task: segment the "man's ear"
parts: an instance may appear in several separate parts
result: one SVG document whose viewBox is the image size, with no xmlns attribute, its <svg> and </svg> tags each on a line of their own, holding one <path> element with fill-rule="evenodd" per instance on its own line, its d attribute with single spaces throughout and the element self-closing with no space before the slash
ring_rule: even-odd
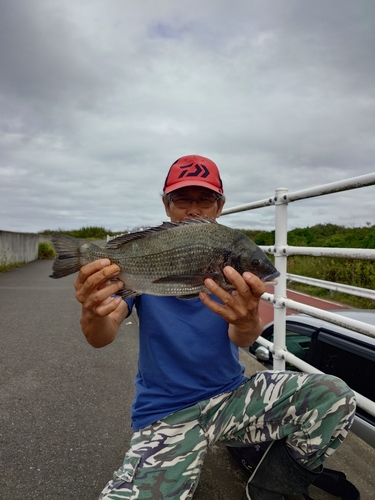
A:
<svg viewBox="0 0 375 500">
<path fill-rule="evenodd" d="M 223 201 L 222 199 L 218 208 L 217 215 L 216 217 L 219 217 L 220 216 L 223 209 L 225 202 L 225 198 Z"/>
<path fill-rule="evenodd" d="M 170 217 L 170 213 L 169 204 L 167 200 L 163 197 L 162 200 L 164 205 L 165 211 L 167 216 Z"/>
</svg>

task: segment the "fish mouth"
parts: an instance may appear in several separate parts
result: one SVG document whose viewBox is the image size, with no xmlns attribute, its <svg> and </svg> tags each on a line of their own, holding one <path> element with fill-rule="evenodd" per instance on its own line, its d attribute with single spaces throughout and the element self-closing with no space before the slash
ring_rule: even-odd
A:
<svg viewBox="0 0 375 500">
<path fill-rule="evenodd" d="M 280 276 L 280 272 L 279 271 L 275 271 L 275 272 L 266 276 L 262 278 L 261 277 L 261 281 L 267 286 L 272 285 L 277 285 L 278 283 L 276 279 L 276 278 Z"/>
</svg>

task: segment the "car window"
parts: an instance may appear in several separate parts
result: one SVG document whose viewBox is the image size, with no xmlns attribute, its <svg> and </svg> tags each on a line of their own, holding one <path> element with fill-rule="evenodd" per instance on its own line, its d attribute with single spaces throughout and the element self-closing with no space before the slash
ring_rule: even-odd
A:
<svg viewBox="0 0 375 500">
<path fill-rule="evenodd" d="M 314 333 L 318 330 L 313 327 L 290 322 L 286 322 L 286 346 L 287 350 L 299 358 L 305 361 L 307 360 L 311 339 Z M 272 342 L 274 339 L 274 333 L 273 324 L 262 333 L 263 337 Z M 250 350 L 254 355 L 257 348 L 261 344 L 255 343 L 250 348 Z M 298 370 L 293 364 L 286 362 L 286 368 L 289 369 Z M 270 365 L 274 364 L 273 363 L 271 358 Z"/>
<path fill-rule="evenodd" d="M 286 347 L 288 351 L 302 360 L 306 361 L 308 353 L 309 348 L 311 343 L 311 336 L 306 335 L 302 335 L 292 330 L 287 329 L 286 334 Z"/>
<path fill-rule="evenodd" d="M 343 350 L 350 351 L 348 352 L 358 354 L 362 358 L 366 358 L 374 361 L 375 355 L 375 347 L 364 341 L 356 339 L 350 337 L 350 331 L 349 336 L 345 336 L 336 332 L 331 331 L 324 328 L 319 334 L 319 339 L 326 343 L 336 346 Z"/>
<path fill-rule="evenodd" d="M 358 349 L 348 349 L 340 347 L 331 343 L 326 342 L 328 336 L 325 336 L 324 342 L 319 339 L 314 342 L 314 347 L 311 351 L 311 357 L 307 361 L 317 367 L 325 373 L 334 375 L 342 379 L 354 390 L 365 396 L 373 401 L 375 400 L 375 387 L 374 383 L 375 365 L 375 351 L 363 348 L 361 354 Z"/>
</svg>

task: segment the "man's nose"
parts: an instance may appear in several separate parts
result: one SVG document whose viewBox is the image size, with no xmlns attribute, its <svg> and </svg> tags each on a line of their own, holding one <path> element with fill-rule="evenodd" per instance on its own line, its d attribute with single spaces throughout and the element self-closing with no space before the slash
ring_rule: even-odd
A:
<svg viewBox="0 0 375 500">
<path fill-rule="evenodd" d="M 188 210 L 188 215 L 191 216 L 196 216 L 201 214 L 201 210 L 196 200 L 192 200 L 191 204 Z"/>
</svg>

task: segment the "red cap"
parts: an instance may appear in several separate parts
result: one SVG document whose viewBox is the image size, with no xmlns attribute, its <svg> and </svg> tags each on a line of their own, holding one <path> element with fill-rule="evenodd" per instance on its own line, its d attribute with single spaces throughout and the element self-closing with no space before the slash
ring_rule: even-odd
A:
<svg viewBox="0 0 375 500">
<path fill-rule="evenodd" d="M 218 168 L 212 160 L 198 155 L 189 155 L 180 158 L 172 164 L 166 178 L 163 190 L 165 194 L 169 193 L 180 188 L 190 186 L 199 186 L 207 188 L 220 194 L 223 194 L 223 187 Z"/>
</svg>

